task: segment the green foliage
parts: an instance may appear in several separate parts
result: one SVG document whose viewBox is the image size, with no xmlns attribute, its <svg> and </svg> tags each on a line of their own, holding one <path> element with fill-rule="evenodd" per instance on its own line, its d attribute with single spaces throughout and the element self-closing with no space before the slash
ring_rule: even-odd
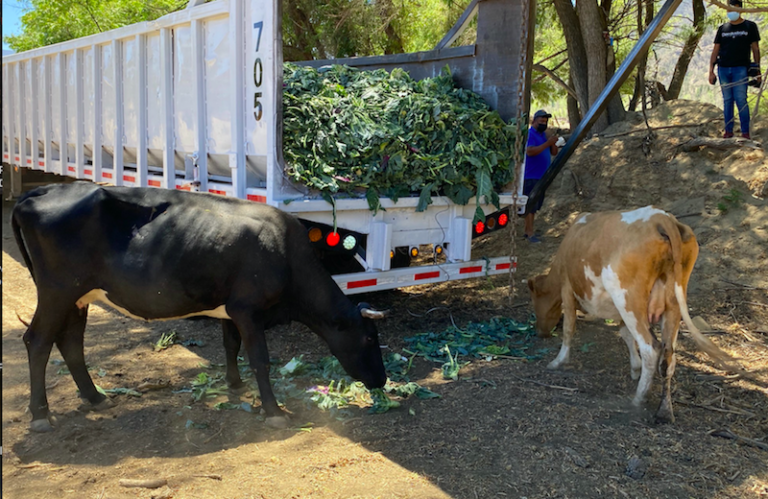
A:
<svg viewBox="0 0 768 499">
<path fill-rule="evenodd" d="M 400 406 L 399 402 L 393 400 L 389 398 L 383 389 L 375 389 L 371 391 L 371 397 L 373 401 L 373 404 L 369 410 L 369 413 L 382 413 L 387 411 L 392 408 L 396 408 Z"/>
<path fill-rule="evenodd" d="M 421 0 L 417 2 L 402 2 L 391 0 L 283 0 L 283 29 L 284 59 L 288 61 L 349 57 L 429 50 L 433 48 L 456 21 L 471 0 Z M 460 45 L 474 43 L 476 20 L 456 43 Z"/>
<path fill-rule="evenodd" d="M 441 371 L 445 379 L 457 379 L 460 369 L 469 362 L 459 362 L 459 356 L 491 358 L 495 355 L 511 354 L 516 357 L 531 359 L 540 358 L 543 350 L 533 353 L 526 352 L 535 338 L 535 331 L 532 322 L 520 323 L 509 318 L 498 317 L 482 323 L 468 323 L 464 329 L 451 326 L 440 332 L 428 332 L 405 338 L 408 348 L 403 351 L 413 355 L 420 355 L 431 361 L 442 364 Z"/>
<path fill-rule="evenodd" d="M 737 189 L 733 188 L 727 194 L 722 197 L 722 201 L 717 204 L 718 210 L 724 213 L 732 208 L 736 208 L 740 205 L 743 200 L 743 193 Z"/>
<path fill-rule="evenodd" d="M 329 412 L 335 417 L 343 418 L 350 415 L 346 408 L 352 405 L 372 405 L 369 412 L 380 413 L 399 406 L 398 402 L 390 400 L 387 394 L 402 398 L 414 396 L 421 399 L 440 398 L 438 394 L 409 380 L 407 375 L 414 357 L 408 359 L 397 353 L 390 353 L 384 356 L 385 367 L 389 376 L 389 380 L 383 389 L 369 391 L 363 384 L 350 378 L 335 357 L 325 357 L 314 363 L 306 362 L 302 356 L 295 357 L 281 367 L 273 367 L 271 371 L 271 384 L 276 397 L 281 404 L 290 399 L 296 400 Z M 191 383 L 191 389 L 180 390 L 173 393 L 191 392 L 193 400 L 197 402 L 212 397 L 224 395 L 228 392 L 222 371 L 212 375 L 201 371 Z M 239 358 L 238 367 L 241 376 L 255 394 L 259 391 L 253 373 L 247 362 Z M 256 401 L 254 396 L 254 404 L 246 402 L 236 403 L 222 401 L 214 405 L 214 410 L 232 410 L 241 409 L 247 412 L 253 412 Z"/>
<path fill-rule="evenodd" d="M 175 331 L 171 331 L 167 333 L 162 333 L 161 337 L 158 340 L 153 347 L 154 351 L 161 351 L 166 349 L 173 345 L 178 340 L 178 336 Z"/>
<path fill-rule="evenodd" d="M 507 184 L 513 177 L 512 159 L 516 126 L 505 123 L 476 93 L 456 87 L 447 71 L 437 77 L 416 81 L 401 69 L 368 71 L 342 66 L 318 70 L 285 64 L 283 102 L 283 150 L 289 178 L 325 194 L 341 192 L 354 196 L 365 196 L 371 209 L 378 210 L 380 194 L 396 200 L 411 193 L 420 192 L 418 211 L 425 210 L 433 195 L 443 194 L 460 204 L 466 204 L 474 194 L 480 203 L 482 195 L 488 201 L 498 205 L 498 198 L 493 189 Z"/>
<path fill-rule="evenodd" d="M 31 7 L 21 18 L 22 34 L 4 37 L 4 41 L 14 50 L 19 52 L 95 34 L 139 22 L 153 20 L 166 14 L 185 7 L 187 0 L 82 0 L 78 2 L 65 2 L 54 0 L 26 0 L 22 3 Z"/>
</svg>

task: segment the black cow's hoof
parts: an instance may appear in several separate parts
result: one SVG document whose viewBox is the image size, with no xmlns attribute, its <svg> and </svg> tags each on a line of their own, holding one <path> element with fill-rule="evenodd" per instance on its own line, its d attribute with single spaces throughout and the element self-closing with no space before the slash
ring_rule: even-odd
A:
<svg viewBox="0 0 768 499">
<path fill-rule="evenodd" d="M 276 429 L 284 429 L 289 427 L 290 422 L 287 416 L 281 415 L 277 416 L 266 417 L 266 426 Z"/>
<path fill-rule="evenodd" d="M 39 419 L 37 420 L 33 420 L 30 425 L 30 429 L 32 432 L 41 433 L 51 432 L 55 430 L 51 423 L 48 419 Z"/>
<path fill-rule="evenodd" d="M 91 404 L 90 402 L 86 402 L 80 405 L 77 409 L 81 412 L 97 412 L 107 410 L 114 407 L 116 404 L 109 398 L 107 398 L 96 404 Z"/>
<path fill-rule="evenodd" d="M 235 395 L 241 395 L 248 391 L 248 387 L 245 383 L 241 383 L 237 385 L 230 385 L 228 388 L 230 392 L 231 393 Z"/>
<path fill-rule="evenodd" d="M 92 405 L 92 410 L 95 411 L 101 411 L 113 408 L 116 404 L 109 398 L 107 398 L 95 405 Z"/>
</svg>

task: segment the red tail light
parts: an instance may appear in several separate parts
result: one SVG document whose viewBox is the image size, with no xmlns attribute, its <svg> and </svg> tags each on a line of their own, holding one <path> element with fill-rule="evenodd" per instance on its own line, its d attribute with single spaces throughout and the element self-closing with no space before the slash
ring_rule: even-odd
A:
<svg viewBox="0 0 768 499">
<path fill-rule="evenodd" d="M 498 221 L 500 226 L 505 226 L 509 220 L 507 214 L 503 213 L 499 215 Z"/>
<path fill-rule="evenodd" d="M 326 243 L 330 246 L 335 246 L 339 244 L 340 240 L 340 235 L 336 232 L 332 232 L 327 235 L 326 239 Z"/>
<path fill-rule="evenodd" d="M 485 223 L 481 221 L 478 221 L 475 227 L 475 231 L 477 234 L 481 234 L 484 232 L 485 228 Z"/>
</svg>

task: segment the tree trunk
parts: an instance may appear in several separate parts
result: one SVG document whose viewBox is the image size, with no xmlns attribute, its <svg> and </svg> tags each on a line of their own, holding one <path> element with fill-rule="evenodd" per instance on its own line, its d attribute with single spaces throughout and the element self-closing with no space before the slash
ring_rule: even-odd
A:
<svg viewBox="0 0 768 499">
<path fill-rule="evenodd" d="M 578 17 L 571 1 L 567 0 L 554 0 L 554 5 L 562 26 L 566 42 L 570 71 L 570 85 L 575 91 L 577 95 L 577 110 L 579 117 L 577 121 L 573 118 L 569 107 L 569 119 L 573 128 L 589 107 L 589 95 L 588 86 L 589 76 L 587 68 L 587 53 L 585 48 Z"/>
<path fill-rule="evenodd" d="M 287 48 L 284 53 L 285 61 L 310 60 L 315 59 L 313 49 L 315 49 L 319 58 L 327 57 L 324 47 L 318 36 L 312 23 L 307 15 L 295 1 L 287 1 L 283 1 L 284 16 L 287 16 L 295 38 L 295 43 Z"/>
<path fill-rule="evenodd" d="M 636 71 L 635 88 L 630 103 L 629 107 L 631 111 L 635 111 L 637 104 L 641 98 L 645 99 L 645 74 L 647 66 L 648 52 L 646 51 L 639 60 Z M 641 36 L 653 20 L 655 12 L 653 0 L 638 0 L 637 17 L 637 21 L 638 37 Z M 645 15 L 643 20 L 643 13 Z"/>
<path fill-rule="evenodd" d="M 607 56 L 607 48 L 603 34 L 605 24 L 597 0 L 579 0 L 576 4 L 576 9 L 586 52 L 589 56 L 587 61 L 588 83 L 588 101 L 589 107 L 593 104 L 604 88 L 607 81 L 607 72 L 606 68 Z M 607 113 L 602 113 L 595 122 L 592 128 L 595 133 L 599 133 L 609 125 Z M 582 109 L 583 114 L 587 109 Z"/>
<path fill-rule="evenodd" d="M 682 88 L 687 72 L 690 63 L 692 59 L 705 30 L 706 11 L 704 5 L 703 0 L 692 0 L 693 14 L 693 30 L 686 40 L 685 44 L 676 64 L 672 79 L 669 85 L 665 99 L 670 100 L 674 100 L 678 98 Z"/>
<path fill-rule="evenodd" d="M 626 119 L 626 109 L 625 109 L 622 101 L 620 92 L 617 92 L 608 103 L 607 111 L 609 123 L 615 123 Z M 616 69 L 616 61 L 613 46 L 607 46 L 608 60 L 606 70 L 606 84 L 614 76 Z"/>
<path fill-rule="evenodd" d="M 569 120 L 569 125 L 571 132 L 577 127 L 581 120 L 581 114 L 580 116 L 578 101 L 574 97 L 569 94 L 567 97 L 567 108 Z M 573 83 L 572 79 L 569 79 L 569 86 L 573 89 Z"/>
<path fill-rule="evenodd" d="M 379 15 L 384 28 L 384 32 L 386 36 L 384 51 L 385 54 L 396 54 L 405 52 L 402 40 L 392 24 L 392 22 L 397 16 L 397 7 L 393 4 L 392 0 L 381 0 L 376 3 L 379 5 Z"/>
</svg>

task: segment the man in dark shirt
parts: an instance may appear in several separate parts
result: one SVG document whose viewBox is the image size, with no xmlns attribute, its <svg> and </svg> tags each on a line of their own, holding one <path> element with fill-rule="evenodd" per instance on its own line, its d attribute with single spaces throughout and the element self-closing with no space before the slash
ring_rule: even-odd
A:
<svg viewBox="0 0 768 499">
<path fill-rule="evenodd" d="M 549 167 L 553 156 L 557 156 L 559 136 L 555 135 L 547 137 L 546 131 L 551 115 L 542 109 L 535 113 L 529 130 L 527 143 L 523 194 L 528 196 Z M 541 196 L 535 206 L 525 213 L 524 236 L 530 243 L 539 243 L 542 241 L 534 234 L 534 222 L 535 214 L 541 207 L 543 203 L 543 196 Z"/>
<path fill-rule="evenodd" d="M 748 71 L 750 64 L 750 51 L 759 69 L 760 61 L 759 41 L 760 37 L 757 26 L 754 22 L 741 18 L 739 12 L 729 10 L 727 14 L 729 21 L 718 28 L 710 61 L 709 83 L 714 85 L 716 81 L 714 66 L 718 64 L 718 71 L 724 104 L 725 138 L 733 137 L 734 123 L 734 116 L 733 105 L 735 101 L 738 110 L 742 136 L 750 139 L 750 117 L 747 96 Z M 730 0 L 729 5 L 742 8 L 742 0 Z M 758 76 L 758 85 L 761 77 Z"/>
</svg>

